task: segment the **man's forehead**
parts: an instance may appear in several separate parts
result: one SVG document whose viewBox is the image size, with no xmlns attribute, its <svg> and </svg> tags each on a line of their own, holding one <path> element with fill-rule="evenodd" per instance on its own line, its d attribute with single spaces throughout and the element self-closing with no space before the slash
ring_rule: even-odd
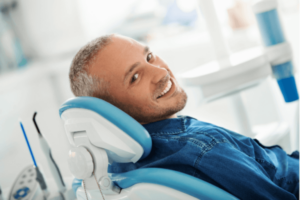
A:
<svg viewBox="0 0 300 200">
<path fill-rule="evenodd" d="M 135 41 L 135 40 L 129 37 L 121 35 L 115 34 L 113 35 L 112 36 L 112 40 L 119 40 L 132 42 Z"/>
<path fill-rule="evenodd" d="M 135 40 L 131 38 L 125 36 L 117 35 L 113 35 L 112 40 L 112 44 L 116 45 L 117 46 L 122 46 L 126 45 L 131 47 L 132 46 L 140 47 L 140 49 L 143 45 L 141 44 Z"/>
<path fill-rule="evenodd" d="M 114 62 L 118 61 L 123 62 L 133 62 L 129 60 L 136 58 L 135 57 L 139 54 L 143 55 L 143 51 L 145 47 L 145 46 L 131 38 L 117 35 L 112 37 L 111 43 L 108 44 L 103 50 L 99 52 L 99 57 L 103 62 L 103 59 L 107 59 Z"/>
<path fill-rule="evenodd" d="M 92 66 L 91 72 L 93 71 L 97 74 L 94 70 L 98 71 L 97 68 L 102 70 L 102 74 L 105 70 L 108 73 L 114 72 L 114 73 L 117 71 L 119 75 L 124 74 L 128 67 L 135 63 L 139 60 L 138 55 L 143 55 L 145 46 L 144 46 L 136 41 L 134 39 L 123 36 L 117 35 L 113 35 L 112 39 L 111 37 L 111 42 L 100 51 L 96 57 L 96 61 Z"/>
</svg>

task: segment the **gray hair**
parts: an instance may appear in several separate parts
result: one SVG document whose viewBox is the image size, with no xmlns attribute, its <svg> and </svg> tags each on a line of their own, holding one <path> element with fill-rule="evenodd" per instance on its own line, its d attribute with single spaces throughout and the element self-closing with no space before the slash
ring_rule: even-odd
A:
<svg viewBox="0 0 300 200">
<path fill-rule="evenodd" d="M 79 51 L 75 56 L 72 62 L 70 69 L 69 76 L 72 93 L 76 96 L 97 96 L 101 98 L 101 96 L 107 94 L 107 83 L 104 82 L 104 80 L 94 76 L 88 74 L 88 69 L 93 63 L 98 52 L 111 42 L 112 35 L 105 35 L 107 36 L 102 36 L 90 42 L 79 50 Z"/>
</svg>

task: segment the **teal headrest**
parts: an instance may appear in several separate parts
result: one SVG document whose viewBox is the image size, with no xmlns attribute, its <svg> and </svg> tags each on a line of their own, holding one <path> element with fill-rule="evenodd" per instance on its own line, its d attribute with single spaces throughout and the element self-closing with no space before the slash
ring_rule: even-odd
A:
<svg viewBox="0 0 300 200">
<path fill-rule="evenodd" d="M 59 110 L 60 117 L 63 112 L 69 109 L 76 108 L 88 109 L 97 113 L 112 123 L 141 145 L 144 150 L 144 152 L 141 158 L 142 159 L 148 156 L 151 151 L 152 147 L 152 141 L 150 136 L 146 129 L 129 115 L 118 108 L 107 102 L 98 98 L 92 97 L 76 97 L 66 101 Z"/>
</svg>

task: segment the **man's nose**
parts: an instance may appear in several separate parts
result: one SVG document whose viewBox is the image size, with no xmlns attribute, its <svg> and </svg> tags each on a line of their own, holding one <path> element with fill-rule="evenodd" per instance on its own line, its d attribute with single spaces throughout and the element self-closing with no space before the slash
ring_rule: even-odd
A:
<svg viewBox="0 0 300 200">
<path fill-rule="evenodd" d="M 168 72 L 166 68 L 162 67 L 159 65 L 150 65 L 148 69 L 149 70 L 148 72 L 151 78 L 151 82 L 155 84 L 162 80 L 162 79 L 168 75 Z"/>
</svg>

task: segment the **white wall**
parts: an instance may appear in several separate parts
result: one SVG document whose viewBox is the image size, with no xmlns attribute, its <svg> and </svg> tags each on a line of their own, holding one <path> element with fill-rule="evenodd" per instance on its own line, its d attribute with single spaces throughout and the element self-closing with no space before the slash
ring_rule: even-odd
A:
<svg viewBox="0 0 300 200">
<path fill-rule="evenodd" d="M 86 0 L 77 0 L 78 10 L 80 21 L 87 39 L 89 41 L 101 35 L 106 34 L 125 20 L 125 19 L 132 11 L 137 1 L 138 0 L 125 0 L 127 1 L 119 0 L 88 0 L 88 4 Z"/>
<path fill-rule="evenodd" d="M 103 0 L 89 0 L 88 2 L 83 0 L 54 0 L 50 1 L 28 0 L 21 1 L 18 1 L 18 7 L 14 14 L 14 18 L 17 25 L 19 34 L 25 48 L 25 52 L 29 57 L 38 58 L 52 58 L 75 52 L 88 41 L 107 33 L 125 20 L 125 17 L 130 14 L 137 0 L 124 1 L 120 0 L 113 0 L 109 1 Z"/>
<path fill-rule="evenodd" d="M 73 52 L 83 45 L 86 41 L 85 37 L 78 14 L 78 6 L 75 0 L 53 0 L 49 1 L 29 0 L 24 0 L 22 1 L 18 1 L 18 7 L 14 15 L 15 21 L 17 25 L 19 34 L 25 46 L 26 53 L 29 57 L 40 58 L 47 58 L 59 56 Z"/>
</svg>

